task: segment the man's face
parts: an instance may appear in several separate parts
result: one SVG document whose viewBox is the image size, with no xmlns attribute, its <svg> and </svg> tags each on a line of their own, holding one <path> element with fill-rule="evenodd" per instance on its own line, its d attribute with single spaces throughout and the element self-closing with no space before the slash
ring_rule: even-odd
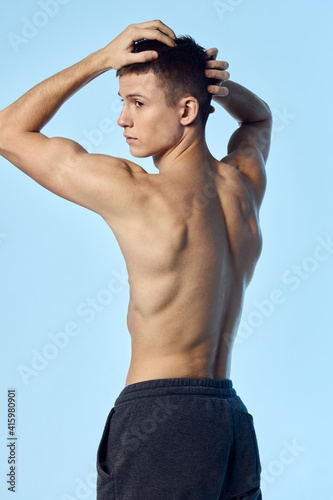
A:
<svg viewBox="0 0 333 500">
<path fill-rule="evenodd" d="M 134 138 L 135 140 L 129 142 L 130 152 L 134 157 L 146 157 L 164 153 L 177 145 L 182 136 L 184 127 L 180 123 L 181 112 L 180 108 L 170 108 L 166 106 L 163 92 L 158 83 L 154 74 L 150 72 L 149 74 L 134 75 L 124 75 L 119 78 L 119 94 L 124 102 L 124 105 L 117 123 L 124 128 L 124 135 Z"/>
</svg>

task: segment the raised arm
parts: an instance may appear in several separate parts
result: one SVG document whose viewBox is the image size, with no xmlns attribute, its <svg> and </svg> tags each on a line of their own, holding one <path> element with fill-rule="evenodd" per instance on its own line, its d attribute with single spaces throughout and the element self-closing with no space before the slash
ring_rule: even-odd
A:
<svg viewBox="0 0 333 500">
<path fill-rule="evenodd" d="M 0 112 L 0 154 L 40 184 L 58 195 L 92 210 L 105 217 L 111 216 L 109 212 L 119 213 L 129 205 L 127 201 L 133 196 L 134 183 L 131 174 L 130 163 L 122 159 L 104 155 L 91 155 L 77 143 L 68 139 L 58 137 L 48 138 L 40 132 L 67 99 L 92 80 L 107 70 L 120 68 L 129 64 L 150 61 L 158 56 L 155 52 L 147 51 L 139 53 L 132 52 L 135 42 L 143 38 L 154 39 L 173 46 L 175 36 L 172 30 L 160 21 L 152 21 L 130 26 L 104 48 L 95 52 L 76 64 L 48 78 L 34 87 L 12 104 Z"/>
<path fill-rule="evenodd" d="M 207 75 L 223 82 L 223 86 L 211 85 L 208 89 L 213 94 L 213 101 L 221 105 L 239 124 L 239 128 L 234 132 L 229 140 L 227 154 L 221 161 L 235 167 L 243 174 L 248 186 L 253 191 L 258 207 L 261 204 L 266 185 L 265 165 L 269 154 L 272 126 L 272 116 L 269 106 L 255 94 L 244 87 L 232 81 L 223 81 L 225 63 L 215 60 L 218 51 L 209 53 L 214 59 L 207 62 Z M 217 49 L 209 49 L 213 51 Z"/>
<path fill-rule="evenodd" d="M 228 144 L 228 154 L 237 150 L 248 149 L 252 147 L 258 150 L 262 155 L 265 164 L 269 153 L 271 132 L 272 116 L 269 108 L 267 104 L 252 92 L 240 85 L 230 80 L 223 84 L 229 91 L 228 95 L 224 97 L 214 95 L 213 100 L 224 108 L 238 123 L 240 127 L 232 135 Z"/>
</svg>

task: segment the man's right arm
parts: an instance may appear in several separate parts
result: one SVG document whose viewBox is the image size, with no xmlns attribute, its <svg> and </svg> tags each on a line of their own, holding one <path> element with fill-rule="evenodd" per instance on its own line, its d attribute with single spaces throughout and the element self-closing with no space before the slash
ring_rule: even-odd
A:
<svg viewBox="0 0 333 500">
<path fill-rule="evenodd" d="M 232 135 L 228 144 L 228 154 L 220 161 L 230 164 L 235 167 L 243 174 L 249 187 L 253 191 L 258 207 L 261 203 L 265 192 L 266 182 L 265 165 L 268 157 L 270 146 L 272 126 L 272 115 L 270 109 L 266 103 L 253 93 L 237 83 L 231 81 L 223 82 L 223 86 L 228 88 L 229 92 L 226 96 L 213 95 L 213 100 L 224 108 L 233 118 L 237 120 L 239 127 Z"/>
<path fill-rule="evenodd" d="M 144 38 L 159 41 L 173 47 L 175 36 L 174 32 L 160 21 L 156 20 L 129 26 L 104 48 L 97 51 L 72 66 L 61 71 L 38 84 L 13 103 L 0 111 L 0 154 L 41 185 L 53 193 L 96 212 L 106 219 L 128 216 L 134 214 L 133 205 L 135 199 L 141 205 L 142 197 L 139 193 L 131 165 L 143 172 L 145 171 L 133 163 L 121 158 L 106 155 L 90 154 L 76 142 L 62 137 L 48 137 L 41 133 L 42 129 L 65 102 L 81 88 L 96 77 L 108 70 L 117 69 L 129 64 L 142 63 L 156 59 L 156 51 L 131 52 L 136 42 Z"/>
</svg>

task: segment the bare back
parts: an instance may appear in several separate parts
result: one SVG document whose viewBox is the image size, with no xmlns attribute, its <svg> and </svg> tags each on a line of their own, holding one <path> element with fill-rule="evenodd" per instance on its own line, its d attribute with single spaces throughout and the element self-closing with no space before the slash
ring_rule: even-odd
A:
<svg viewBox="0 0 333 500">
<path fill-rule="evenodd" d="M 132 356 L 126 385 L 150 379 L 182 377 L 211 378 L 228 378 L 230 373 L 231 352 L 240 317 L 245 289 L 252 276 L 261 248 L 261 237 L 256 213 L 238 170 L 230 165 L 214 160 L 194 176 L 185 176 L 177 182 L 161 175 L 148 174 L 139 167 L 133 173 L 142 191 L 146 193 L 142 201 L 143 209 L 139 217 L 135 216 L 119 225 L 110 224 L 124 256 L 129 276 L 130 296 L 127 322 L 132 341 Z"/>
<path fill-rule="evenodd" d="M 268 156 L 272 126 L 272 115 L 266 103 L 245 88 L 229 80 L 228 63 L 216 60 L 217 48 L 206 51 L 206 76 L 224 84 L 207 86 L 215 102 L 221 105 L 240 125 L 230 138 L 224 164 L 210 156 L 205 139 L 205 124 L 198 117 L 200 107 L 199 100 L 186 91 L 175 107 L 166 103 L 164 90 L 153 71 L 123 74 L 119 79 L 119 94 L 125 103 L 116 124 L 122 127 L 132 156 L 140 158 L 152 157 L 161 174 L 151 176 L 136 164 L 121 158 L 99 154 L 90 154 L 77 142 L 61 137 L 47 137 L 40 132 L 67 99 L 96 77 L 108 70 L 142 62 L 138 53 L 131 52 L 134 43 L 142 40 L 143 29 L 148 29 L 149 37 L 175 47 L 175 34 L 159 20 L 139 26 L 131 25 L 111 43 L 74 65 L 41 82 L 0 113 L 0 154 L 49 191 L 101 215 L 114 232 L 125 259 L 129 276 L 130 294 L 128 326 L 132 339 L 132 358 L 126 384 L 157 378 L 184 377 L 224 378 L 229 376 L 232 346 L 239 322 L 245 289 L 251 278 L 261 250 L 261 237 L 258 222 L 258 211 L 265 189 L 265 163 Z"/>
</svg>

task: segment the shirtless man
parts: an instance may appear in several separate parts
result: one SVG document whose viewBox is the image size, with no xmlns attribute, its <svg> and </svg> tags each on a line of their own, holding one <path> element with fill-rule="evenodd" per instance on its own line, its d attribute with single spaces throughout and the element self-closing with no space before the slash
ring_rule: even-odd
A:
<svg viewBox="0 0 333 500">
<path fill-rule="evenodd" d="M 238 328 L 245 290 L 251 279 L 261 251 L 261 237 L 258 214 L 265 190 L 265 164 L 269 152 L 272 118 L 268 105 L 242 86 L 229 81 L 228 63 L 216 60 L 217 49 L 204 50 L 188 37 L 177 38 L 172 30 L 159 20 L 129 26 L 109 44 L 78 63 L 45 80 L 0 112 L 0 154 L 47 189 L 102 216 L 115 235 L 125 259 L 129 276 L 130 296 L 127 320 L 132 342 L 132 356 L 125 387 L 108 415 L 97 456 L 97 500 L 261 499 L 260 484 L 261 465 L 252 417 L 233 387 L 230 375 L 232 345 Z M 136 163 L 122 158 L 87 153 L 78 143 L 59 137 L 47 138 L 40 131 L 68 98 L 93 79 L 111 68 L 119 71 L 119 94 L 125 103 L 117 123 L 122 127 L 132 156 L 139 158 L 152 156 L 159 175 L 149 174 Z M 210 104 L 212 98 L 238 121 L 239 127 L 229 141 L 227 155 L 220 162 L 210 154 L 205 141 L 205 124 L 209 113 L 215 110 Z M 203 93 L 193 89 L 193 82 L 204 87 Z M 170 90 L 174 89 L 177 104 L 171 103 Z M 171 71 L 168 81 L 163 82 L 163 71 Z"/>
</svg>

